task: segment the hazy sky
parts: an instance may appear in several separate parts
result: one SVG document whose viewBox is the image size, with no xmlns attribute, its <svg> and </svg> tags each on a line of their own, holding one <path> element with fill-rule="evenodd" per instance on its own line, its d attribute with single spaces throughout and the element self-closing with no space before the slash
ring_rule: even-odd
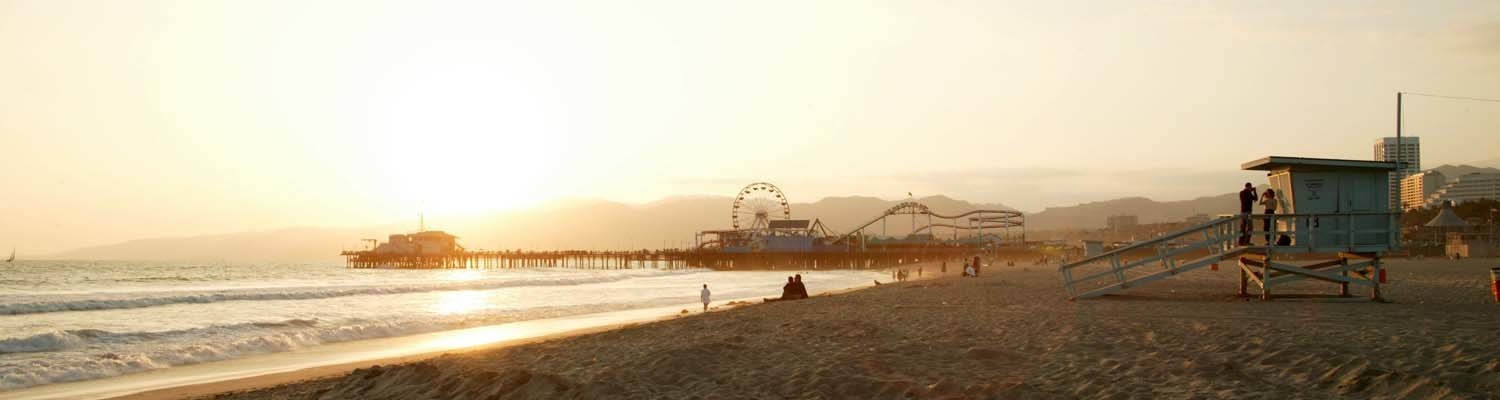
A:
<svg viewBox="0 0 1500 400">
<path fill-rule="evenodd" d="M 1500 1 L 1315 2 L 687 1 L 514 2 L 120 1 L 0 1 L 0 243 L 35 253 L 136 238 L 307 226 L 367 225 L 409 218 L 423 207 L 436 216 L 510 209 L 573 196 L 639 202 L 680 194 L 730 194 L 755 179 L 774 182 L 799 202 L 837 194 L 902 198 L 907 191 L 1006 204 L 1026 210 L 1134 195 L 1170 200 L 1229 192 L 1258 174 L 1237 171 L 1239 163 L 1271 154 L 1369 159 L 1374 138 L 1393 134 L 1396 90 L 1500 98 Z M 1500 104 L 1410 98 L 1406 132 L 1422 136 L 1425 166 L 1500 159 Z"/>
</svg>

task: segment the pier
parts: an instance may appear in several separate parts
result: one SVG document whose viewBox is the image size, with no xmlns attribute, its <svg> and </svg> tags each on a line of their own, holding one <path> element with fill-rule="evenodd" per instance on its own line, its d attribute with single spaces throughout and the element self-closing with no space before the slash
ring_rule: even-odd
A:
<svg viewBox="0 0 1500 400">
<path fill-rule="evenodd" d="M 965 246 L 935 246 L 928 247 L 839 252 L 745 252 L 739 253 L 699 250 L 586 251 L 582 250 L 560 251 L 471 251 L 426 255 L 383 254 L 372 251 L 342 251 L 348 268 L 442 269 L 517 269 L 550 268 L 605 269 L 656 268 L 660 269 L 705 268 L 724 270 L 777 269 L 878 269 L 918 262 L 939 260 L 960 262 L 965 258 L 991 251 Z"/>
<path fill-rule="evenodd" d="M 1013 247 L 1025 243 L 1025 222 L 1022 213 L 1010 210 L 968 210 L 949 215 L 941 214 L 912 199 L 901 202 L 842 234 L 832 230 L 817 219 L 794 219 L 784 192 L 771 183 L 755 182 L 740 190 L 729 208 L 731 229 L 701 231 L 695 236 L 694 247 L 686 249 L 632 250 L 517 250 L 501 251 L 469 250 L 458 244 L 457 237 L 443 231 L 427 230 L 424 221 L 417 233 L 390 235 L 385 244 L 370 238 L 368 249 L 342 252 L 347 268 L 436 269 L 512 269 L 535 268 L 620 269 L 641 268 L 706 268 L 724 270 L 765 269 L 878 269 L 925 261 L 956 261 L 982 255 L 994 256 L 1002 247 Z M 886 234 L 893 217 L 895 225 L 910 221 L 910 232 L 900 237 Z"/>
</svg>

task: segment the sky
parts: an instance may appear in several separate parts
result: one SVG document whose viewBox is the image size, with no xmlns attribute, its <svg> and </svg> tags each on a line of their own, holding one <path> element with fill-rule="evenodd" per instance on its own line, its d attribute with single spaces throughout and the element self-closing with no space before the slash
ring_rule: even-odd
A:
<svg viewBox="0 0 1500 400">
<path fill-rule="evenodd" d="M 1130 196 L 1177 200 L 1230 192 L 1262 175 L 1237 170 L 1240 163 L 1269 155 L 1369 159 L 1375 138 L 1394 134 L 1396 91 L 1500 98 L 1500 1 L 759 1 L 501 1 L 0 1 L 0 243 L 39 253 L 140 238 L 273 229 L 292 226 L 362 226 L 409 219 L 420 211 L 452 218 L 584 198 L 640 203 L 676 195 L 731 195 L 750 181 L 773 181 L 796 202 L 849 194 L 893 198 L 939 194 L 1031 210 Z M 1500 164 L 1500 104 L 1411 96 L 1405 102 L 1405 133 L 1422 137 L 1424 167 L 1481 161 Z"/>
</svg>

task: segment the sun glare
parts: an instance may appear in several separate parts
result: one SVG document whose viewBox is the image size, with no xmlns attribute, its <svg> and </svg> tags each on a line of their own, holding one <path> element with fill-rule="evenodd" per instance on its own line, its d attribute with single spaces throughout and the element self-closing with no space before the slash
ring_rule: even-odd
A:
<svg viewBox="0 0 1500 400">
<path fill-rule="evenodd" d="M 485 293 L 477 291 L 459 291 L 445 293 L 440 296 L 434 307 L 437 313 L 445 315 L 470 313 L 485 307 L 488 296 Z"/>
<path fill-rule="evenodd" d="M 447 273 L 443 278 L 443 279 L 451 281 L 472 281 L 478 279 L 481 275 L 477 270 L 455 270 Z"/>
<path fill-rule="evenodd" d="M 420 204 L 424 211 L 435 213 L 464 213 L 507 209 L 540 202 L 546 185 L 562 165 L 558 157 L 565 144 L 563 134 L 553 125 L 547 92 L 513 71 L 502 61 L 440 49 L 413 59 L 424 60 L 394 68 L 385 81 L 374 120 L 382 172 L 388 180 L 388 193 L 404 206 Z"/>
<path fill-rule="evenodd" d="M 433 350 L 444 350 L 470 347 L 510 340 L 522 337 L 527 332 L 514 326 L 508 325 L 499 325 L 458 331 L 446 333 L 434 339 L 423 344 L 423 347 Z"/>
</svg>

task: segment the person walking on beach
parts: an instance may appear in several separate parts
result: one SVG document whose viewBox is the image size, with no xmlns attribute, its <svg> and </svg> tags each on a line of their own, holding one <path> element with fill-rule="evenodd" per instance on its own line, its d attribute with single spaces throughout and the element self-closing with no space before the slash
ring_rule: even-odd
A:
<svg viewBox="0 0 1500 400">
<path fill-rule="evenodd" d="M 1264 212 L 1267 216 L 1263 223 L 1263 229 L 1265 232 L 1266 245 L 1269 246 L 1275 245 L 1272 239 L 1272 220 L 1278 207 L 1277 195 L 1273 189 L 1269 188 L 1261 195 L 1260 202 L 1264 209 Z"/>
<path fill-rule="evenodd" d="M 975 271 L 972 265 L 971 265 L 966 262 L 963 276 L 968 277 L 975 277 L 976 275 Z"/>
<path fill-rule="evenodd" d="M 1249 245 L 1251 240 L 1250 235 L 1253 225 L 1250 215 L 1257 198 L 1256 192 L 1252 184 L 1248 182 L 1246 182 L 1243 190 L 1239 192 L 1239 196 L 1241 220 L 1240 230 L 1241 234 L 1239 241 L 1239 245 Z"/>
<path fill-rule="evenodd" d="M 703 304 L 703 311 L 706 312 L 710 303 L 711 293 L 707 285 L 708 284 L 704 284 L 702 289 L 700 293 L 701 300 Z"/>
</svg>

